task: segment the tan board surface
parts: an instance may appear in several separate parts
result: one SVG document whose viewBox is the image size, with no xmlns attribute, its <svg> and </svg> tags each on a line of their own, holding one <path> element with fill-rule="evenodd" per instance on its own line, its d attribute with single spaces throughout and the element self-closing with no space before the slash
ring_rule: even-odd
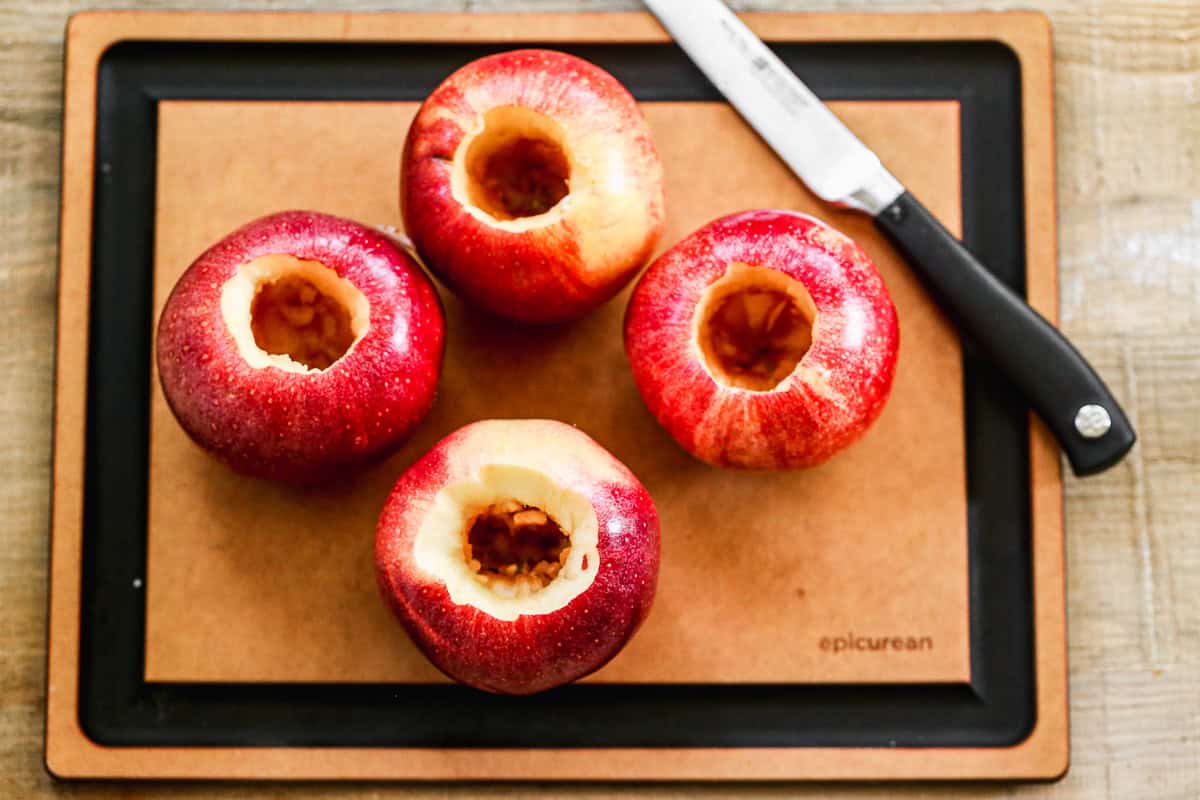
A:
<svg viewBox="0 0 1200 800">
<path fill-rule="evenodd" d="M 477 418 L 525 416 L 566 420 L 581 427 L 630 466 L 656 498 L 663 528 L 663 569 L 654 610 L 629 647 L 592 679 L 613 682 L 962 682 L 969 679 L 965 480 L 961 354 L 955 333 L 867 219 L 846 213 L 840 220 L 877 261 L 899 310 L 903 345 L 893 395 L 878 425 L 855 447 L 817 470 L 773 474 L 733 472 L 702 465 L 677 447 L 642 406 L 620 343 L 626 292 L 581 323 L 548 331 L 485 320 L 445 291 L 449 346 L 436 409 L 401 453 L 346 486 L 317 492 L 238 477 L 192 444 L 171 415 L 156 381 L 153 385 L 146 676 L 151 681 L 424 681 L 440 679 L 381 603 L 373 576 L 373 530 L 382 502 L 397 474 L 442 436 Z M 369 222 L 397 224 L 398 153 L 416 104 L 188 102 L 160 105 L 156 242 L 156 316 L 180 273 L 200 251 L 246 220 L 289 207 L 314 208 Z M 784 207 L 830 216 L 726 104 L 657 103 L 644 107 L 665 163 L 668 208 L 663 247 L 717 216 L 751 207 Z M 836 109 L 950 225 L 959 219 L 957 103 L 844 103 Z M 914 649 L 860 650 L 820 643 L 850 635 L 913 640 Z"/>
<path fill-rule="evenodd" d="M 450 343 L 439 403 L 408 448 L 349 488 L 307 494 L 235 478 L 187 442 L 153 388 L 146 674 L 149 680 L 316 681 L 439 680 L 384 613 L 371 580 L 370 541 L 375 514 L 395 474 L 440 436 L 467 421 L 487 416 L 551 416 L 577 423 L 629 464 L 656 496 L 664 526 L 664 571 L 655 610 L 634 643 L 594 681 L 961 681 L 968 675 L 960 356 L 953 334 L 867 220 L 815 202 L 728 108 L 718 104 L 649 104 L 645 108 L 667 165 L 668 244 L 718 213 L 775 204 L 817 213 L 862 242 L 876 259 L 901 312 L 902 352 L 893 399 L 877 426 L 860 444 L 823 468 L 798 475 L 738 475 L 698 465 L 677 449 L 643 409 L 625 367 L 618 336 L 624 294 L 586 321 L 551 337 L 491 329 L 447 297 Z M 1038 428 L 1033 437 L 1040 724 L 1018 748 L 941 751 L 856 750 L 670 751 L 538 752 L 96 748 L 81 734 L 75 717 L 82 394 L 84 333 L 94 67 L 104 44 L 127 36 L 358 39 L 508 39 L 537 31 L 541 40 L 661 40 L 662 32 L 644 15 L 539 15 L 535 17 L 238 15 L 236 26 L 217 15 L 103 14 L 78 19 L 71 30 L 61 289 L 58 436 L 47 759 L 63 775 L 235 777 L 852 777 L 1051 776 L 1066 764 L 1062 622 L 1060 477 L 1057 454 Z M 396 158 L 412 104 L 256 104 L 169 102 L 160 107 L 156 309 L 175 278 L 202 248 L 253 216 L 286 207 L 312 207 L 370 222 L 396 224 Z M 1024 60 L 1031 299 L 1049 314 L 1054 306 L 1053 178 L 1047 30 L 1038 16 L 1014 15 L 903 17 L 818 15 L 749 17 L 759 32 L 797 39 L 962 37 L 1007 36 Z M 958 224 L 957 107 L 954 103 L 846 103 L 835 109 L 949 225 Z M 820 640 L 852 633 L 927 638 L 932 646 L 902 653 L 831 653 Z M 745 546 L 747 529 L 776 559 L 764 570 L 761 551 Z M 496 398 L 478 390 L 496 384 L 512 387 Z M 517 366 L 496 371 L 500 353 Z M 578 387 L 567 397 L 549 387 Z"/>
</svg>

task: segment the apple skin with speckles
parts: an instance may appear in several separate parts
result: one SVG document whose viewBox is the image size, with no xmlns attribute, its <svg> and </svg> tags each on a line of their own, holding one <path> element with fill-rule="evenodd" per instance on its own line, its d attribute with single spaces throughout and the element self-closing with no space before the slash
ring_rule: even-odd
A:
<svg viewBox="0 0 1200 800">
<path fill-rule="evenodd" d="M 401 205 L 406 232 L 429 269 L 463 298 L 500 316 L 529 324 L 559 323 L 579 318 L 615 295 L 650 258 L 663 226 L 662 166 L 648 126 L 635 100 L 613 76 L 587 61 L 562 52 L 532 49 L 504 52 L 472 61 L 449 76 L 422 104 L 408 132 L 401 160 Z M 487 184 L 529 201 L 536 188 L 550 193 L 514 209 L 479 187 Z M 540 174 L 556 186 L 528 185 Z"/>
<path fill-rule="evenodd" d="M 391 453 L 403 442 L 432 405 L 443 358 L 445 327 L 440 301 L 433 286 L 416 261 L 384 233 L 349 220 L 311 211 L 288 211 L 262 217 L 233 232 L 200 255 L 178 281 L 163 308 L 157 330 L 157 366 L 166 401 L 182 427 L 196 443 L 240 473 L 303 485 L 331 481 Z M 292 371 L 269 363 L 249 364 L 246 353 L 255 349 L 254 339 L 240 346 L 233 330 L 250 328 L 246 302 L 231 318 L 223 292 L 244 265 L 281 256 L 320 264 L 358 292 L 365 309 L 365 328 L 349 350 L 325 369 Z M 254 359 L 269 362 L 268 354 L 251 352 Z"/>
<path fill-rule="evenodd" d="M 883 281 L 865 251 L 848 237 L 809 215 L 779 210 L 754 210 L 719 218 L 696 231 L 658 258 L 645 272 L 633 292 L 625 318 L 624 341 L 635 382 L 651 413 L 681 446 L 701 460 L 715 466 L 757 469 L 795 469 L 816 466 L 859 439 L 881 414 L 891 390 L 899 349 L 898 315 Z M 792 370 L 768 391 L 728 385 L 699 343 L 704 322 L 697 313 L 703 296 L 731 270 L 730 264 L 752 265 L 745 273 L 794 286 L 797 281 L 810 300 L 811 343 Z"/>
<path fill-rule="evenodd" d="M 383 597 L 419 649 L 448 677 L 487 692 L 521 695 L 543 691 L 582 678 L 603 666 L 625 646 L 647 616 L 655 593 L 660 561 L 659 519 L 651 496 L 629 469 L 586 434 L 565 423 L 549 420 L 487 420 L 467 425 L 444 438 L 400 476 L 385 503 L 377 528 L 375 552 L 377 579 Z M 546 509 L 570 535 L 576 557 L 556 579 L 568 588 L 548 604 L 534 608 L 557 584 L 553 582 L 538 594 L 499 601 L 462 571 L 462 531 L 476 509 L 471 500 L 511 499 L 539 507 L 561 502 L 569 495 L 578 506 Z M 444 524 L 444 560 L 430 558 L 429 538 Z M 522 478 L 507 487 L 496 475 L 506 470 Z"/>
</svg>

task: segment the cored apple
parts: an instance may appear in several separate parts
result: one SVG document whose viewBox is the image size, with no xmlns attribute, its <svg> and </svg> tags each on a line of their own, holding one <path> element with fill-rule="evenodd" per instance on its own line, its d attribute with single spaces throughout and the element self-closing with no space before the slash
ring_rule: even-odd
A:
<svg viewBox="0 0 1200 800">
<path fill-rule="evenodd" d="M 630 470 L 587 435 L 564 423 L 545 420 L 489 420 L 468 425 L 449 435 L 400 476 L 384 506 L 376 533 L 376 567 L 382 594 L 417 646 L 449 677 L 479 689 L 506 694 L 529 694 L 573 681 L 598 669 L 617 654 L 644 620 L 654 596 L 659 564 L 659 524 L 652 498 Z"/>
<path fill-rule="evenodd" d="M 652 414 L 688 452 L 716 466 L 767 469 L 805 468 L 819 464 L 858 439 L 879 416 L 890 393 L 900 343 L 896 312 L 885 285 L 867 254 L 854 241 L 813 217 L 788 211 L 759 210 L 730 215 L 707 224 L 661 256 L 646 271 L 634 291 L 625 318 L 625 346 L 637 386 Z"/>
<path fill-rule="evenodd" d="M 617 293 L 650 257 L 663 224 L 662 169 L 649 129 L 634 99 L 614 77 L 587 61 L 554 50 L 517 50 L 481 58 L 455 71 L 424 101 L 409 130 L 402 159 L 401 201 L 406 231 L 429 268 L 463 297 L 504 317 L 531 323 L 561 322 L 579 317 Z"/>
<path fill-rule="evenodd" d="M 348 220 L 314 212 L 292 211 L 265 216 L 235 231 L 203 253 L 178 280 L 162 312 L 157 333 L 157 363 L 165 398 L 182 427 L 197 443 L 241 473 L 304 484 L 328 480 L 394 451 L 430 408 L 441 369 L 445 323 L 437 293 L 417 263 L 382 232 Z"/>
</svg>

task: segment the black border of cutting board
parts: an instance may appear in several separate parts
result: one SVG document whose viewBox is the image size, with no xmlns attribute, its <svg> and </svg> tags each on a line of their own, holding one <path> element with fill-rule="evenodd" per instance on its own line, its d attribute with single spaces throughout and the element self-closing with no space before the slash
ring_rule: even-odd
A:
<svg viewBox="0 0 1200 800">
<path fill-rule="evenodd" d="M 969 685 L 573 685 L 528 698 L 496 697 L 455 685 L 359 684 L 172 684 L 144 682 L 145 592 L 157 102 L 164 100 L 420 100 L 457 65 L 512 45 L 121 42 L 104 53 L 98 76 L 86 442 L 79 721 L 93 741 L 113 746 L 598 747 L 1001 747 L 1022 741 L 1036 723 L 1031 570 L 1030 460 L 1027 409 L 1010 387 L 964 345 L 971 665 Z M 1007 285 L 1023 293 L 1025 270 L 1020 63 L 1012 50 L 997 42 L 773 43 L 775 50 L 824 100 L 957 100 L 961 106 L 963 221 L 965 242 Z M 609 69 L 641 101 L 717 101 L 719 94 L 673 44 L 555 45 Z"/>
</svg>

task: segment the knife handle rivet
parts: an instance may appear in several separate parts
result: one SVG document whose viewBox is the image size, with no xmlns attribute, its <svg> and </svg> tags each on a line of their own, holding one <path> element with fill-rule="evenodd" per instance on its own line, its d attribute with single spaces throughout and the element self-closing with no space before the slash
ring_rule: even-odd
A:
<svg viewBox="0 0 1200 800">
<path fill-rule="evenodd" d="M 1102 406 L 1094 404 L 1086 404 L 1078 409 L 1074 419 L 1074 425 L 1079 434 L 1088 439 L 1096 439 L 1102 437 L 1110 430 L 1112 422 L 1109 412 Z"/>
<path fill-rule="evenodd" d="M 905 215 L 904 208 L 898 203 L 893 203 L 884 212 L 892 223 L 900 223 L 904 221 Z"/>
</svg>

